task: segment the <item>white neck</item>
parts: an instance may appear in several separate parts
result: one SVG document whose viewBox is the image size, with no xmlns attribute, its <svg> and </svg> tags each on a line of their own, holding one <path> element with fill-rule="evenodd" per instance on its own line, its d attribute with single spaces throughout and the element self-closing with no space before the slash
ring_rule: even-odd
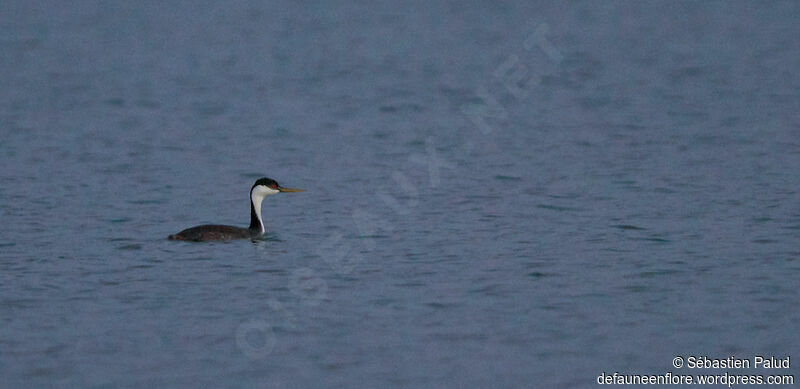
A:
<svg viewBox="0 0 800 389">
<path fill-rule="evenodd" d="M 254 190 L 252 194 L 251 199 L 257 217 L 260 224 L 260 233 L 263 234 L 265 233 L 265 228 L 263 223 L 262 212 L 261 208 L 262 202 L 265 197 L 264 194 Z"/>
<path fill-rule="evenodd" d="M 259 222 L 260 232 L 262 234 L 266 233 L 265 227 L 263 222 L 261 206 L 262 206 L 262 202 L 267 195 L 279 193 L 279 191 L 268 187 L 260 185 L 252 189 L 251 195 L 251 199 L 255 213 Z"/>
</svg>

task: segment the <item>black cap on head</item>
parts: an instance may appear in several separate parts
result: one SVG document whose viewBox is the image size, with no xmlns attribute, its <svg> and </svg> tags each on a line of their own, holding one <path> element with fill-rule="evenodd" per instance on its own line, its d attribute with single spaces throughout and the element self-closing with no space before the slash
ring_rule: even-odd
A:
<svg viewBox="0 0 800 389">
<path fill-rule="evenodd" d="M 277 189 L 281 186 L 274 180 L 266 177 L 263 177 L 259 179 L 254 183 L 253 188 L 257 186 L 262 185 L 275 189 Z"/>
</svg>

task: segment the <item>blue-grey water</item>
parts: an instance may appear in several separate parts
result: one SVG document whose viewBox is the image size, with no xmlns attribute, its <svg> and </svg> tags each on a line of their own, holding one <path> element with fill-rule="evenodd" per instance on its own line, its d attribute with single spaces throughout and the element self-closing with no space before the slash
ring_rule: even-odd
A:
<svg viewBox="0 0 800 389">
<path fill-rule="evenodd" d="M 800 7 L 797 2 L 407 2 L 0 1 L 0 387 L 593 387 L 600 373 L 700 373 L 672 367 L 674 356 L 800 357 L 800 74 Z M 203 223 L 249 224 L 247 189 L 262 175 L 307 192 L 268 197 L 263 205 L 269 234 L 258 242 L 188 243 L 165 240 L 167 235 Z"/>
</svg>

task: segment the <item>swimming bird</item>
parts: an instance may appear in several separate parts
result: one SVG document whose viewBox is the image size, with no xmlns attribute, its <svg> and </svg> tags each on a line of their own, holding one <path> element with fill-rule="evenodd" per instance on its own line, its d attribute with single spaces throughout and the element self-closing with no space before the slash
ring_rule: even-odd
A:
<svg viewBox="0 0 800 389">
<path fill-rule="evenodd" d="M 202 225 L 186 229 L 176 234 L 167 236 L 169 240 L 199 241 L 225 241 L 237 239 L 251 239 L 259 237 L 265 233 L 261 210 L 261 205 L 263 200 L 266 196 L 284 192 L 300 192 L 305 190 L 282 187 L 274 180 L 269 178 L 264 177 L 257 180 L 250 189 L 250 224 L 249 228 L 243 228 L 225 225 Z"/>
</svg>

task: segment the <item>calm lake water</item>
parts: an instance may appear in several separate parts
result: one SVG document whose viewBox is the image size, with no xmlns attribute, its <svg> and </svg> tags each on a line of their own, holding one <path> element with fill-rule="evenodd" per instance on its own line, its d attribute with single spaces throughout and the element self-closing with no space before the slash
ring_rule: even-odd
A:
<svg viewBox="0 0 800 389">
<path fill-rule="evenodd" d="M 524 2 L 348 2 L 319 4 L 236 2 L 2 1 L 0 10 L 0 387 L 16 387 L 594 387 L 600 373 L 701 373 L 671 366 L 674 356 L 800 357 L 800 75 L 800 6 L 795 2 L 553 2 L 546 6 Z M 167 241 L 165 236 L 200 223 L 248 224 L 248 189 L 262 175 L 307 192 L 268 197 L 263 206 L 269 235 L 257 242 L 191 243 Z"/>
</svg>

